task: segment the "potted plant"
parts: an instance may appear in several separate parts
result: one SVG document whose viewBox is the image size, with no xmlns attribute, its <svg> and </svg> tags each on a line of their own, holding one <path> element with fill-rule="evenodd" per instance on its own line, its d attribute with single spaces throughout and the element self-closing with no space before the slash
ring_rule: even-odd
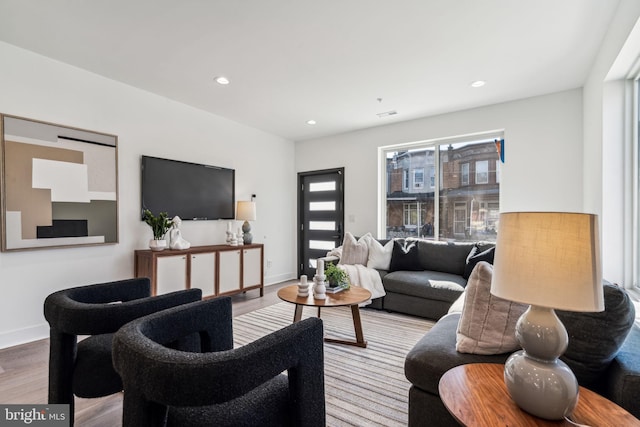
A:
<svg viewBox="0 0 640 427">
<path fill-rule="evenodd" d="M 159 251 L 165 249 L 167 245 L 166 241 L 164 237 L 166 233 L 171 227 L 173 223 L 168 217 L 167 212 L 160 212 L 158 216 L 154 216 L 150 210 L 146 209 L 143 212 L 143 220 L 152 228 L 153 236 L 154 237 L 149 243 L 149 249 Z"/>
<path fill-rule="evenodd" d="M 341 269 L 332 263 L 328 263 L 324 271 L 326 279 L 329 283 L 329 286 L 332 287 L 340 286 L 346 289 L 350 287 L 348 276 L 345 270 Z"/>
</svg>

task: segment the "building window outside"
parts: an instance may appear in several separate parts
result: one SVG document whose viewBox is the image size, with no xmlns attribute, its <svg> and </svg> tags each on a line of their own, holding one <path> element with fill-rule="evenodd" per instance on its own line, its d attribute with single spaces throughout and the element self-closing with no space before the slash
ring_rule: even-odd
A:
<svg viewBox="0 0 640 427">
<path fill-rule="evenodd" d="M 500 160 L 496 160 L 495 164 L 496 172 L 496 183 L 500 183 L 500 169 L 501 171 L 500 164 Z"/>
<path fill-rule="evenodd" d="M 419 219 L 418 205 L 415 203 L 404 203 L 404 227 L 411 229 L 415 229 L 418 225 Z"/>
<path fill-rule="evenodd" d="M 470 185 L 469 184 L 469 163 L 463 163 L 461 166 L 461 185 L 466 186 Z"/>
<path fill-rule="evenodd" d="M 413 176 L 414 188 L 419 189 L 424 187 L 424 171 L 423 167 L 418 169 L 414 169 L 413 172 Z"/>
<path fill-rule="evenodd" d="M 399 176 L 403 170 L 403 189 L 393 186 L 385 188 L 386 200 L 381 213 L 386 220 L 381 238 L 412 237 L 422 237 L 438 240 L 461 241 L 495 241 L 497 220 L 499 211 L 499 183 L 489 178 L 489 165 L 497 161 L 498 155 L 495 149 L 494 138 L 503 136 L 492 134 L 480 140 L 445 143 L 432 142 L 400 149 L 392 146 L 382 152 L 386 159 L 386 176 L 381 179 L 381 183 L 394 182 L 393 176 Z M 470 179 L 471 174 L 477 175 L 477 164 L 480 172 L 480 184 Z M 424 185 L 425 178 L 429 179 L 428 185 Z"/>
<path fill-rule="evenodd" d="M 488 160 L 483 160 L 481 161 L 476 161 L 475 165 L 476 169 L 475 176 L 475 184 L 488 184 L 489 181 Z"/>
<path fill-rule="evenodd" d="M 466 203 L 462 202 L 455 202 L 454 209 L 454 235 L 462 239 L 466 238 L 467 230 L 467 207 Z"/>
</svg>

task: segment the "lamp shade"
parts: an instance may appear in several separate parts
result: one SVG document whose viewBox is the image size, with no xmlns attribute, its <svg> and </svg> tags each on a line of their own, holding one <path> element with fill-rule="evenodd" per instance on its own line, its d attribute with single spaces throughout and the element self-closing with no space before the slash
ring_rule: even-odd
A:
<svg viewBox="0 0 640 427">
<path fill-rule="evenodd" d="M 256 220 L 256 207 L 255 202 L 247 201 L 237 201 L 236 218 L 237 220 L 254 221 Z"/>
<path fill-rule="evenodd" d="M 509 300 L 544 307 L 572 311 L 604 311 L 598 223 L 598 217 L 592 214 L 549 212 L 514 212 L 500 214 L 495 254 L 491 290 L 493 295 Z"/>
</svg>

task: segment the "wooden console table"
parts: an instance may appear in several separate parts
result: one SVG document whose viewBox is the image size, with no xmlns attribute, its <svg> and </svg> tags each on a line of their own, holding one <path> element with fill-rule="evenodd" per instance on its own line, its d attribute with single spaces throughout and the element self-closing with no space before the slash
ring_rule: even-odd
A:
<svg viewBox="0 0 640 427">
<path fill-rule="evenodd" d="M 197 246 L 184 250 L 165 250 L 161 251 L 141 250 L 135 250 L 135 277 L 150 277 L 153 295 L 162 294 L 182 289 L 199 288 L 203 290 L 203 297 L 212 297 L 222 295 L 231 295 L 255 289 L 260 290 L 260 297 L 264 292 L 264 248 L 262 244 L 250 244 L 237 246 L 221 245 Z"/>
<path fill-rule="evenodd" d="M 458 366 L 446 372 L 442 377 L 439 384 L 439 395 L 445 406 L 458 422 L 465 426 L 489 426 L 493 427 L 506 426 L 576 426 L 565 420 L 555 421 L 545 420 L 526 413 L 510 398 L 503 377 L 504 365 L 476 363 Z M 640 426 L 640 421 L 621 407 L 588 389 L 580 387 L 578 404 L 571 418 L 575 423 L 590 426 Z"/>
</svg>

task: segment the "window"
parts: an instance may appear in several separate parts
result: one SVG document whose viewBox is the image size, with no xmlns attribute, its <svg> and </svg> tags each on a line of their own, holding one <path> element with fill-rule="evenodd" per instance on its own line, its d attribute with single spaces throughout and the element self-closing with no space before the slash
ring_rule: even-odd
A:
<svg viewBox="0 0 640 427">
<path fill-rule="evenodd" d="M 467 207 L 466 203 L 462 202 L 455 202 L 454 209 L 454 235 L 464 239 L 466 233 L 467 217 Z"/>
<path fill-rule="evenodd" d="M 461 164 L 461 185 L 465 186 L 469 185 L 469 163 L 465 163 Z"/>
<path fill-rule="evenodd" d="M 496 183 L 499 183 L 500 181 L 500 160 L 496 160 L 495 164 L 496 172 Z"/>
<path fill-rule="evenodd" d="M 424 170 L 425 169 L 422 168 L 418 169 L 414 169 L 413 174 L 413 176 L 414 188 L 418 189 L 419 188 L 423 188 L 424 184 Z"/>
<path fill-rule="evenodd" d="M 416 203 L 405 203 L 404 206 L 404 226 L 406 227 L 413 228 L 417 227 L 418 223 L 418 207 Z"/>
<path fill-rule="evenodd" d="M 495 147 L 494 139 L 503 137 L 494 133 L 480 139 L 445 142 L 435 141 L 409 145 L 383 148 L 380 152 L 384 171 L 381 175 L 381 193 L 386 198 L 381 207 L 382 229 L 379 235 L 385 238 L 420 236 L 437 240 L 495 241 L 496 229 L 500 204 L 499 197 L 499 180 L 489 179 L 489 165 L 499 160 Z M 385 184 L 394 181 L 391 176 L 402 168 L 403 192 L 398 192 L 396 187 Z M 475 180 L 470 178 L 473 172 Z"/>
<path fill-rule="evenodd" d="M 488 160 L 482 160 L 475 163 L 476 167 L 475 178 L 475 184 L 486 184 L 489 182 L 488 175 L 489 175 L 488 170 Z"/>
</svg>

